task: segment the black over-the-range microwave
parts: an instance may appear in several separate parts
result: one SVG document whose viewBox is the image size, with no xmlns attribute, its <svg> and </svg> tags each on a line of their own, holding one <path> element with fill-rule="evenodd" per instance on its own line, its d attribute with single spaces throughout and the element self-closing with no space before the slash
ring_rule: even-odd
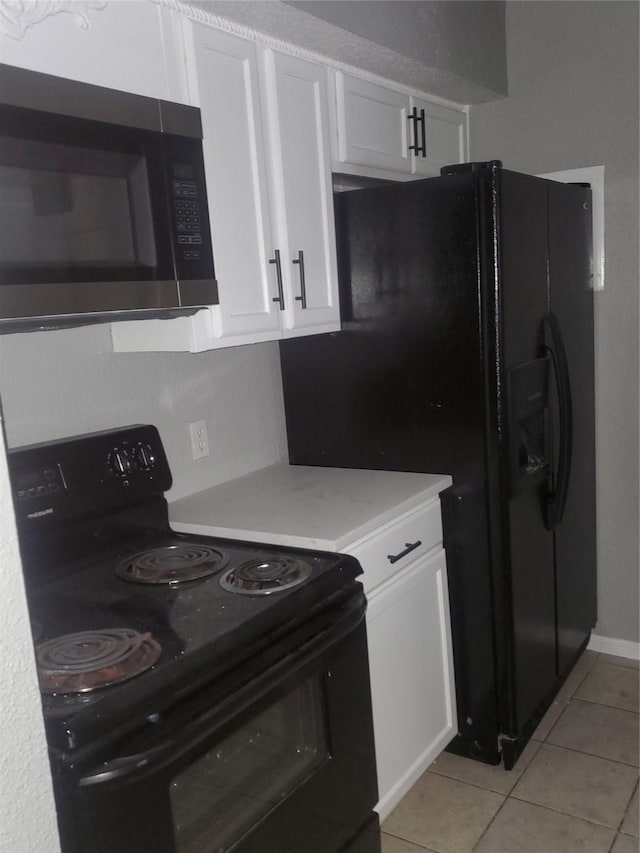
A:
<svg viewBox="0 0 640 853">
<path fill-rule="evenodd" d="M 0 333 L 113 320 L 188 314 L 217 301 L 205 182 L 200 114 L 198 109 L 0 64 Z"/>
</svg>

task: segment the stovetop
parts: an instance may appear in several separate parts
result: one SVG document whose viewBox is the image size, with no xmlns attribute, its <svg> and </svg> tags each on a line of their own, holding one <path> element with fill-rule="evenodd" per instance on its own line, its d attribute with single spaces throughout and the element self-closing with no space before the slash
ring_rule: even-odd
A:
<svg viewBox="0 0 640 853">
<path fill-rule="evenodd" d="M 51 741 L 61 749 L 78 748 L 96 737 L 105 719 L 111 730 L 121 722 L 131 724 L 136 716 L 147 717 L 178 701 L 181 695 L 191 692 L 309 619 L 311 612 L 325 608 L 329 600 L 345 594 L 360 570 L 357 562 L 347 557 L 185 535 L 173 534 L 159 539 L 155 534 L 145 542 L 138 541 L 52 583 L 29 592 L 30 612 L 36 648 L 55 638 L 72 633 L 125 627 L 141 634 L 149 633 L 160 646 L 160 655 L 155 665 L 127 681 L 88 692 L 43 694 L 45 720 Z M 174 544 L 217 546 L 230 558 L 226 566 L 208 577 L 176 584 L 131 583 L 115 573 L 117 562 L 148 547 L 156 548 Z M 237 594 L 221 587 L 220 580 L 227 570 L 259 555 L 265 558 L 284 555 L 303 560 L 312 570 L 302 585 L 265 595 Z"/>
<path fill-rule="evenodd" d="M 177 533 L 168 528 L 166 503 L 160 494 L 171 480 L 156 430 L 151 427 L 139 427 L 79 438 L 65 444 L 42 445 L 15 451 L 10 461 L 35 648 L 49 653 L 49 643 L 62 636 L 88 631 L 110 632 L 117 628 L 141 635 L 151 651 L 143 669 L 124 681 L 81 692 L 65 692 L 66 679 L 44 685 L 43 704 L 49 747 L 70 754 L 123 734 L 161 714 L 235 668 L 241 667 L 285 636 L 303 635 L 305 624 L 359 587 L 355 579 L 361 570 L 355 559 L 342 555 Z M 284 561 L 287 570 L 302 567 L 302 583 L 265 594 L 255 594 L 253 578 L 273 575 L 273 561 Z M 153 583 L 159 553 L 171 549 L 172 582 Z M 250 563 L 248 590 L 232 592 L 237 569 Z M 184 553 L 195 561 L 193 579 L 176 582 L 183 575 Z M 142 555 L 142 576 L 132 581 Z M 214 565 L 202 555 L 214 550 Z"/>
</svg>

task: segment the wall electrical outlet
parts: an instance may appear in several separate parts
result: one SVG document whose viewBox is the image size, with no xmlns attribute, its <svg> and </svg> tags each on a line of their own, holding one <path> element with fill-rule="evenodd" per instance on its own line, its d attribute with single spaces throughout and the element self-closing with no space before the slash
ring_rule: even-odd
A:
<svg viewBox="0 0 640 853">
<path fill-rule="evenodd" d="M 194 422 L 188 424 L 190 432 L 192 453 L 193 459 L 196 460 L 208 456 L 210 452 L 209 445 L 206 421 L 205 419 Z"/>
</svg>

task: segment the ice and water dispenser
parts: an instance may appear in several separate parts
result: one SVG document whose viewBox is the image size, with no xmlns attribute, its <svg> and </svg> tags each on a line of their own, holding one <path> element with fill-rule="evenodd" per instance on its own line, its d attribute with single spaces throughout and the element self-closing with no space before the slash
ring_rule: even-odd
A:
<svg viewBox="0 0 640 853">
<path fill-rule="evenodd" d="M 507 372 L 507 383 L 509 406 L 509 442 L 511 493 L 514 495 L 548 478 L 550 465 L 549 381 L 550 358 L 546 356 L 517 365 Z"/>
</svg>

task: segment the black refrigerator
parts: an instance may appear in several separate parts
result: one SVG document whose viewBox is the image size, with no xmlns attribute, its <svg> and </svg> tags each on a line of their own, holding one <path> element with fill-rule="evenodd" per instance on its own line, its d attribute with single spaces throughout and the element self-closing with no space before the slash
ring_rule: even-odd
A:
<svg viewBox="0 0 640 853">
<path fill-rule="evenodd" d="M 511 768 L 586 644 L 596 619 L 595 460 L 591 192 L 587 186 L 564 184 L 505 170 L 499 161 L 446 167 L 440 177 L 338 193 L 335 198 L 342 327 L 341 332 L 282 341 L 280 347 L 290 462 L 296 464 L 452 474 L 453 486 L 441 495 L 450 595 L 459 732 L 448 748 L 455 753 Z"/>
</svg>

